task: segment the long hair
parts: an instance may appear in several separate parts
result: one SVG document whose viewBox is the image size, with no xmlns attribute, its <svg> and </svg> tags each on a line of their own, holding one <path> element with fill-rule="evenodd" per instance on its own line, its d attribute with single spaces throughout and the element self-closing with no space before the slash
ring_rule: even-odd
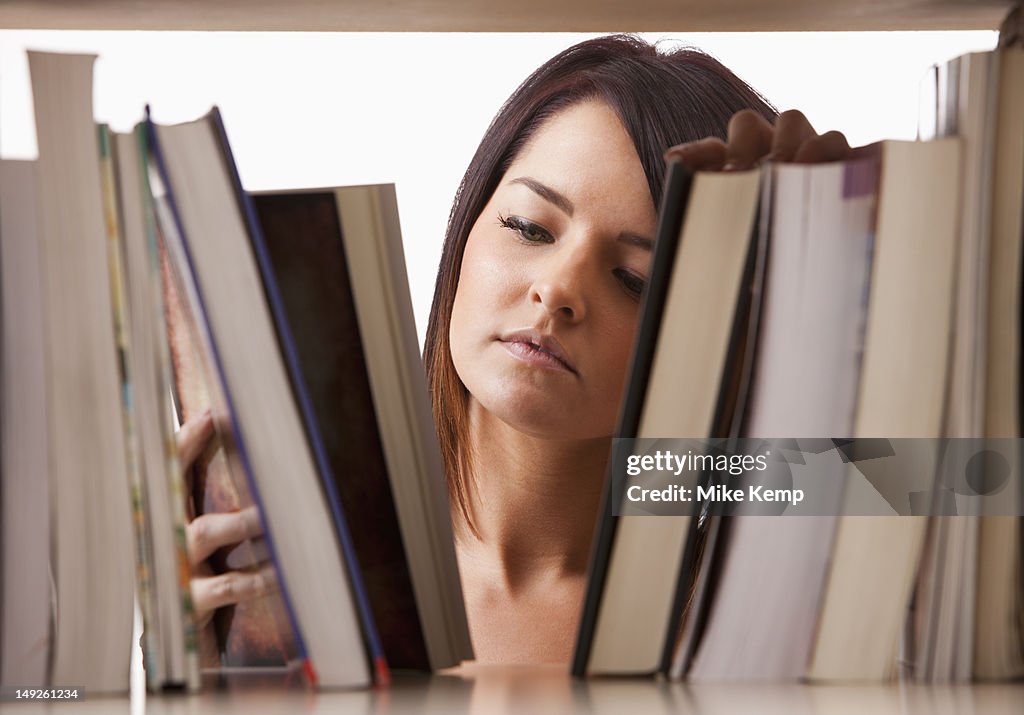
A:
<svg viewBox="0 0 1024 715">
<path fill-rule="evenodd" d="M 697 50 L 684 48 L 666 52 L 634 36 L 618 35 L 584 41 L 558 54 L 531 74 L 504 103 L 486 131 L 456 193 L 447 228 L 426 335 L 424 358 L 434 417 L 451 497 L 472 533 L 477 534 L 470 508 L 472 460 L 465 437 L 468 425 L 467 392 L 454 367 L 448 336 L 464 251 L 470 231 L 507 170 L 534 132 L 552 115 L 578 102 L 596 98 L 605 101 L 616 113 L 633 142 L 644 170 L 654 205 L 660 205 L 665 169 L 663 154 L 672 145 L 714 136 L 725 139 L 729 120 L 738 110 L 753 109 L 772 122 L 777 115 L 776 109 L 717 60 Z"/>
</svg>

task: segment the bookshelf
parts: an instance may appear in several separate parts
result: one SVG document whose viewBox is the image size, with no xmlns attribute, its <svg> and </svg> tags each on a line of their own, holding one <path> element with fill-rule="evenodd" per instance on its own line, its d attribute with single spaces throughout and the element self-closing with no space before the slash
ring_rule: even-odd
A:
<svg viewBox="0 0 1024 715">
<path fill-rule="evenodd" d="M 613 0 L 567 0 L 555 3 L 544 0 L 524 0 L 503 3 L 501 8 L 474 0 L 342 0 L 214 0 L 97 0 L 83 4 L 74 0 L 8 0 L 0 8 L 0 28 L 45 29 L 303 31 L 430 31 L 434 32 L 521 31 L 651 31 L 655 30 L 720 31 L 940 30 L 996 29 L 1014 1 L 1010 0 L 762 0 L 644 0 L 627 4 Z"/>
<path fill-rule="evenodd" d="M 152 0 L 99 0 L 84 5 L 71 0 L 13 0 L 0 6 L 0 29 L 300 31 L 390 31 L 471 32 L 640 31 L 675 28 L 691 31 L 816 31 L 997 29 L 1014 2 L 1009 1 L 945 0 L 724 0 L 647 0 L 631 5 L 608 0 L 571 0 L 553 7 L 544 0 L 524 0 L 497 13 L 473 0 L 397 0 L 385 4 L 369 0 L 296 0 L 290 3 L 268 0 Z M 66 712 L 140 712 L 140 705 L 152 713 L 254 713 L 292 711 L 383 713 L 534 712 L 620 712 L 627 707 L 640 713 L 700 712 L 833 713 L 866 710 L 881 713 L 934 713 L 940 704 L 954 712 L 1024 712 L 1024 686 L 1017 684 L 936 687 L 909 685 L 818 687 L 791 685 L 720 687 L 619 679 L 572 681 L 563 668 L 529 667 L 468 667 L 458 672 L 427 678 L 398 678 L 389 690 L 311 693 L 294 677 L 275 673 L 208 675 L 207 690 L 199 696 L 152 697 L 136 691 L 130 699 L 103 699 L 67 705 Z"/>
</svg>

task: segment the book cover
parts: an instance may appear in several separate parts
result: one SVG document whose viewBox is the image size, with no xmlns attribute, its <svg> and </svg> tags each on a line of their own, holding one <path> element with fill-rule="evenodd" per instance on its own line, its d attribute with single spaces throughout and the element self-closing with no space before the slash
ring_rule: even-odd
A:
<svg viewBox="0 0 1024 715">
<path fill-rule="evenodd" d="M 252 199 L 261 226 L 266 252 L 295 347 L 301 374 L 312 403 L 314 419 L 330 468 L 326 490 L 336 492 L 353 544 L 385 656 L 391 668 L 429 670 L 430 666 L 383 451 L 351 285 L 335 195 L 332 191 L 255 194 Z"/>
<path fill-rule="evenodd" d="M 99 124 L 97 129 L 104 224 L 106 235 L 106 252 L 109 269 L 109 284 L 120 387 L 122 422 L 124 433 L 125 455 L 131 499 L 133 532 L 135 539 L 136 593 L 143 619 L 147 685 L 155 690 L 165 678 L 166 666 L 163 660 L 161 627 L 156 616 L 157 609 L 153 578 L 154 569 L 149 518 L 138 429 L 138 418 L 133 395 L 132 357 L 123 246 L 123 235 L 119 217 L 111 133 L 107 125 Z"/>
<path fill-rule="evenodd" d="M 175 389 L 175 405 L 179 422 L 190 421 L 208 409 L 214 409 L 217 434 L 187 474 L 186 498 L 191 505 L 191 518 L 208 513 L 234 512 L 258 506 L 250 490 L 232 433 L 234 429 L 201 331 L 208 331 L 201 311 L 194 310 L 197 298 L 190 303 L 185 296 L 189 293 L 187 266 L 172 265 L 172 250 L 168 244 L 181 242 L 160 178 L 151 167 L 149 181 L 153 191 L 168 337 Z M 197 633 L 201 665 L 252 666 L 282 666 L 302 656 L 281 593 L 271 593 L 262 597 L 218 609 L 214 616 L 216 643 L 209 642 L 204 633 Z M 231 570 L 257 570 L 267 557 L 262 539 L 250 539 L 234 547 L 221 549 L 207 560 L 211 572 L 192 575 L 210 575 Z M 147 132 L 147 146 L 152 149 L 152 134 Z"/>
<path fill-rule="evenodd" d="M 317 463 L 304 431 L 302 415 L 289 379 L 289 369 L 277 343 L 272 307 L 268 305 L 252 242 L 251 226 L 216 110 L 197 120 L 171 126 L 147 125 L 155 168 L 154 193 L 164 193 L 168 219 L 164 225 L 169 257 L 187 295 L 182 301 L 197 316 L 202 347 L 214 369 L 214 420 L 221 423 L 220 437 L 227 442 L 226 456 L 237 460 L 261 522 L 266 559 L 273 571 L 261 570 L 261 576 L 273 573 L 309 680 L 325 687 L 364 686 L 371 680 L 352 583 L 320 485 Z"/>
</svg>

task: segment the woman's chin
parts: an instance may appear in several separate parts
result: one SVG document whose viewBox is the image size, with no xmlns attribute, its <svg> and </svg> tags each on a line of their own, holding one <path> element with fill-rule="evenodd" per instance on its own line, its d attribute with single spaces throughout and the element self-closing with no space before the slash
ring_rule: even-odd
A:
<svg viewBox="0 0 1024 715">
<path fill-rule="evenodd" d="M 594 410 L 585 409 L 569 400 L 558 401 L 551 394 L 533 389 L 506 390 L 494 394 L 484 394 L 476 398 L 480 406 L 489 416 L 522 433 L 545 439 L 589 439 L 610 434 L 612 430 L 610 420 L 602 420 L 610 424 L 599 424 Z"/>
</svg>

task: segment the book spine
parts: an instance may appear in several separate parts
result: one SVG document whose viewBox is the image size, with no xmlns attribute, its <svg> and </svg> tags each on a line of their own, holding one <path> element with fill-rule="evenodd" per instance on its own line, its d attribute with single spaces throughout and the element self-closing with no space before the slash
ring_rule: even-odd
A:
<svg viewBox="0 0 1024 715">
<path fill-rule="evenodd" d="M 97 127 L 100 152 L 100 169 L 107 254 L 109 268 L 112 316 L 116 346 L 126 458 L 131 499 L 136 558 L 136 581 L 144 631 L 143 642 L 147 688 L 157 691 L 166 675 L 162 657 L 162 636 L 156 616 L 156 599 L 152 579 L 152 552 L 147 503 L 133 399 L 130 360 L 130 344 L 122 243 L 123 239 L 119 225 L 111 143 L 108 126 L 102 124 Z"/>
<path fill-rule="evenodd" d="M 252 200 L 242 186 L 219 111 L 214 107 L 210 116 L 232 179 L 241 211 L 246 223 L 253 251 L 262 278 L 265 295 L 273 317 L 281 349 L 320 477 L 320 482 L 328 503 L 346 566 L 349 583 L 356 601 L 364 636 L 373 668 L 375 682 L 380 686 L 390 683 L 390 672 L 359 566 L 356 552 L 341 505 L 341 501 L 308 390 L 301 369 L 297 348 L 290 329 L 284 304 L 275 276 L 272 262 Z"/>
<path fill-rule="evenodd" d="M 169 484 L 172 523 L 174 527 L 174 546 L 178 577 L 178 598 L 181 606 L 183 619 L 186 677 L 186 686 L 189 691 L 198 691 L 201 685 L 199 663 L 198 642 L 186 545 L 186 523 L 184 478 L 178 455 L 174 426 L 171 419 L 175 409 L 172 398 L 174 383 L 167 333 L 161 329 L 155 337 L 158 378 L 164 401 L 159 412 L 161 432 L 164 438 L 164 455 Z M 152 296 L 152 307 L 156 325 L 164 325 L 165 319 L 159 245 L 156 220 L 147 170 L 148 143 L 144 124 L 139 124 L 133 132 L 138 148 L 143 217 L 145 225 L 147 254 L 149 258 L 147 282 Z"/>
</svg>

